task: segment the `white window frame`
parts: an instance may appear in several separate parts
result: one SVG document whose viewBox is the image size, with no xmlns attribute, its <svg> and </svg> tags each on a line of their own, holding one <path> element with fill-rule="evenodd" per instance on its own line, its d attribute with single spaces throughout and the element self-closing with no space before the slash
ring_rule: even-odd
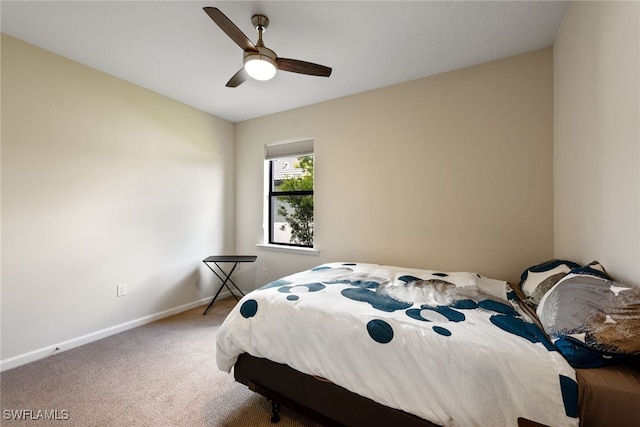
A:
<svg viewBox="0 0 640 427">
<path fill-rule="evenodd" d="M 273 143 L 265 145 L 264 152 L 264 192 L 263 215 L 263 243 L 257 246 L 279 250 L 299 252 L 304 252 L 317 255 L 319 252 L 316 247 L 315 239 L 312 247 L 282 244 L 274 243 L 270 243 L 270 237 L 269 233 L 270 229 L 270 202 L 269 198 L 271 181 L 270 168 L 271 160 L 286 157 L 297 157 L 305 155 L 314 154 L 314 162 L 315 164 L 314 143 L 314 139 L 310 137 L 301 138 Z"/>
</svg>

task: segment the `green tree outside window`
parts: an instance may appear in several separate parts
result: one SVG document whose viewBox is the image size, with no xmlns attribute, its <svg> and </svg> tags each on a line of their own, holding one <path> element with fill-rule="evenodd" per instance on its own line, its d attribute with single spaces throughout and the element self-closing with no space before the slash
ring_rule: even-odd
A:
<svg viewBox="0 0 640 427">
<path fill-rule="evenodd" d="M 291 229 L 290 243 L 306 246 L 313 246 L 314 220 L 314 203 L 313 194 L 308 195 L 288 195 L 278 196 L 277 199 L 285 204 L 278 207 L 278 214 L 282 216 Z M 279 192 L 313 191 L 314 163 L 313 156 L 300 156 L 296 164 L 294 164 L 294 168 L 301 169 L 302 173 L 296 177 L 288 177 L 283 180 L 279 187 Z M 280 229 L 285 230 L 285 225 L 281 225 Z"/>
</svg>

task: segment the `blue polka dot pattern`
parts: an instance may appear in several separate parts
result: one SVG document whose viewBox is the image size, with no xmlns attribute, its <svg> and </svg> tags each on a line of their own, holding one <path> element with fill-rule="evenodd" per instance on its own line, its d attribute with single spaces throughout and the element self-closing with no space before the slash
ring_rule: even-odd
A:
<svg viewBox="0 0 640 427">
<path fill-rule="evenodd" d="M 435 330 L 433 331 L 443 336 L 451 336 L 451 332 L 447 329 L 439 326 L 433 326 L 433 328 L 431 329 Z"/>
<path fill-rule="evenodd" d="M 406 283 L 409 283 L 417 281 L 420 281 L 423 280 L 419 278 L 414 276 L 408 275 L 405 275 L 398 277 L 398 280 L 402 281 Z"/>
<path fill-rule="evenodd" d="M 562 396 L 565 409 L 565 412 L 568 417 L 577 418 L 579 414 L 578 411 L 578 386 L 577 382 L 570 378 L 563 375 L 559 375 L 559 378 Z"/>
<path fill-rule="evenodd" d="M 472 300 L 460 300 L 453 303 L 452 308 L 461 309 L 474 309 L 478 308 L 478 303 Z"/>
<path fill-rule="evenodd" d="M 241 315 L 245 318 L 249 318 L 255 316 L 255 313 L 256 315 L 258 309 L 258 305 L 257 301 L 253 299 L 249 299 L 242 304 L 240 310 Z"/>
<path fill-rule="evenodd" d="M 296 301 L 300 298 L 296 295 L 288 295 L 287 298 L 287 300 L 292 301 Z"/>
<path fill-rule="evenodd" d="M 484 309 L 512 316 L 518 316 L 518 313 L 510 306 L 496 301 L 490 300 L 483 300 L 478 302 L 478 306 Z"/>
<path fill-rule="evenodd" d="M 392 327 L 386 322 L 382 320 L 378 319 L 374 319 L 367 323 L 367 330 L 372 339 L 379 343 L 385 344 L 390 342 L 393 338 L 394 333 Z"/>
<path fill-rule="evenodd" d="M 387 312 L 391 312 L 404 309 L 411 307 L 412 303 L 402 302 L 381 294 L 362 288 L 349 288 L 341 290 L 341 294 L 345 297 L 357 301 L 366 302 L 376 309 Z"/>
<path fill-rule="evenodd" d="M 350 281 L 351 285 L 362 288 L 371 289 L 376 289 L 379 287 L 379 283 L 375 281 L 367 281 L 358 280 L 354 281 Z"/>
<path fill-rule="evenodd" d="M 466 318 L 464 314 L 449 307 L 445 306 L 438 306 L 434 307 L 426 305 L 422 305 L 419 309 L 410 309 L 405 312 L 410 317 L 417 320 L 439 322 L 446 322 L 450 321 L 455 322 L 460 322 L 465 320 Z"/>
<path fill-rule="evenodd" d="M 430 320 L 426 318 L 421 316 L 421 310 L 419 309 L 409 309 L 404 313 L 408 316 L 416 320 L 423 321 L 430 321 Z"/>
<path fill-rule="evenodd" d="M 340 280 L 335 280 L 327 282 L 327 284 L 345 284 L 355 286 L 361 288 L 372 289 L 376 289 L 379 287 L 379 283 L 374 281 L 368 281 L 354 280 L 354 281 L 346 279 Z"/>
<path fill-rule="evenodd" d="M 548 351 L 555 351 L 555 348 L 551 342 L 545 337 L 543 332 L 534 324 L 529 323 L 517 317 L 502 315 L 495 315 L 490 317 L 491 323 L 505 331 L 526 339 L 533 343 L 541 342 Z"/>
</svg>

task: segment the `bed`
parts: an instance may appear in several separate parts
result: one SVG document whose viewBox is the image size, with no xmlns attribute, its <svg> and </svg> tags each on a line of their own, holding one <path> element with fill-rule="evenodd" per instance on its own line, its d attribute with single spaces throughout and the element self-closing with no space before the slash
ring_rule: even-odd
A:
<svg viewBox="0 0 640 427">
<path fill-rule="evenodd" d="M 612 376 L 595 379 L 590 374 L 597 371 L 576 369 L 556 347 L 545 331 L 531 305 L 522 304 L 538 290 L 531 283 L 550 276 L 528 269 L 519 287 L 474 273 L 422 270 L 362 263 L 330 263 L 282 278 L 247 294 L 229 314 L 216 336 L 216 361 L 221 370 L 234 373 L 236 380 L 272 400 L 272 422 L 278 422 L 280 404 L 291 406 L 326 425 L 409 426 L 592 426 L 587 421 L 603 411 L 598 406 L 599 394 L 605 394 L 616 402 L 627 402 L 615 414 L 623 425 L 630 425 L 640 399 L 640 374 L 632 357 L 630 364 L 615 358 L 616 366 L 606 366 Z M 617 381 L 626 381 L 629 386 L 620 396 L 615 396 Z"/>
</svg>

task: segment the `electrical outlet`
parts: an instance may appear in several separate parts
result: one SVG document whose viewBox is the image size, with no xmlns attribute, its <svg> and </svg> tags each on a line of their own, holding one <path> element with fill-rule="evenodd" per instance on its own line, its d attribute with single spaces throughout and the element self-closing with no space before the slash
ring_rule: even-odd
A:
<svg viewBox="0 0 640 427">
<path fill-rule="evenodd" d="M 122 284 L 117 284 L 117 292 L 116 296 L 118 297 L 122 297 L 126 295 L 127 295 L 127 284 L 125 283 L 120 283 Z"/>
<path fill-rule="evenodd" d="M 263 268 L 262 273 L 263 277 L 267 277 L 268 275 L 268 268 L 264 267 L 266 268 Z"/>
</svg>

